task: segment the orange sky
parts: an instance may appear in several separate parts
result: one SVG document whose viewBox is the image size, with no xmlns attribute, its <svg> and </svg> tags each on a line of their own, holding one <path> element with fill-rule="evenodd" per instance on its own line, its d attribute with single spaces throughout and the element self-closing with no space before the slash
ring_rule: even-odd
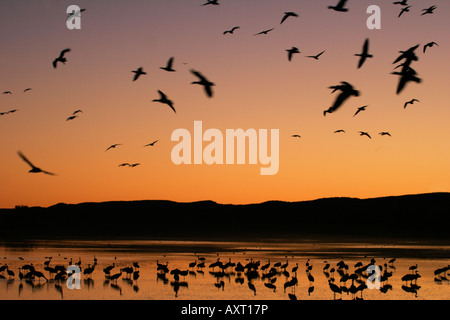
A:
<svg viewBox="0 0 450 320">
<path fill-rule="evenodd" d="M 339 13 L 327 9 L 335 0 L 311 1 L 223 0 L 219 6 L 200 6 L 203 1 L 132 1 L 80 1 L 75 3 L 84 9 L 81 30 L 68 30 L 65 23 L 66 9 L 73 1 L 7 1 L 0 3 L 0 24 L 2 47 L 0 58 L 0 91 L 12 91 L 13 95 L 0 95 L 0 112 L 17 109 L 16 113 L 0 116 L 1 147 L 0 152 L 0 207 L 19 205 L 50 205 L 60 202 L 72 203 L 121 200 L 162 199 L 178 201 L 213 200 L 222 203 L 247 203 L 275 200 L 295 201 L 335 196 L 370 197 L 450 190 L 449 110 L 445 95 L 449 81 L 448 66 L 449 2 L 436 1 L 437 9 L 433 15 L 420 16 L 421 10 L 435 3 L 423 0 L 416 0 L 408 13 L 397 19 L 400 7 L 385 1 L 348 1 L 349 13 Z M 260 176 L 260 165 L 173 165 L 170 156 L 175 143 L 170 140 L 171 134 L 177 128 L 193 129 L 194 120 L 202 120 L 205 129 L 280 129 L 280 167 L 277 176 Z M 410 83 L 400 95 L 395 94 L 398 77 L 391 74 L 398 51 L 407 49 L 421 43 L 417 53 L 420 60 L 413 65 L 423 80 L 422 84 Z M 361 92 L 360 96 L 350 98 L 341 109 L 325 117 L 321 113 L 332 104 L 336 96 L 328 87 L 347 80 Z M 213 99 L 208 99 L 200 86 L 190 84 L 196 78 L 189 72 L 190 68 L 198 70 L 216 84 Z M 368 30 L 366 9 L 369 4 L 381 5 L 382 30 Z M 59 174 L 55 176 L 28 173 L 29 168 L 16 154 L 19 149 L 37 166 Z M 357 70 L 357 56 L 366 38 L 370 38 L 370 50 L 374 57 Z M 157 89 L 164 91 L 175 103 L 176 115 L 169 107 L 150 101 L 158 97 Z M 73 50 L 67 54 L 68 62 L 53 70 L 51 63 L 61 50 L 69 47 Z M 171 56 L 175 56 L 174 74 L 159 69 Z M 285 50 L 297 45 L 301 52 L 289 63 Z M 131 70 L 143 67 L 148 74 L 133 82 Z M 296 11 L 300 16 L 279 23 L 285 11 Z M 133 168 L 118 168 L 121 162 L 138 162 L 143 165 Z M 78 108 L 84 112 L 74 121 L 65 121 Z M 432 41 L 439 43 L 423 54 L 422 45 Z M 221 35 L 233 26 L 241 26 L 233 35 Z M 421 101 L 404 109 L 403 103 L 413 98 Z M 369 105 L 368 109 L 353 117 L 357 107 Z M 274 27 L 268 35 L 253 36 L 257 32 Z M 306 57 L 327 50 L 317 61 Z M 360 130 L 369 132 L 373 139 L 358 136 Z M 105 153 L 108 146 L 117 143 L 124 144 Z M 389 131 L 393 137 L 379 136 L 380 131 Z M 151 148 L 142 146 L 155 140 L 160 141 Z M 346 129 L 346 134 L 332 134 L 336 129 Z M 292 139 L 291 134 L 301 134 L 301 139 Z M 28 86 L 34 90 L 23 93 Z"/>
</svg>

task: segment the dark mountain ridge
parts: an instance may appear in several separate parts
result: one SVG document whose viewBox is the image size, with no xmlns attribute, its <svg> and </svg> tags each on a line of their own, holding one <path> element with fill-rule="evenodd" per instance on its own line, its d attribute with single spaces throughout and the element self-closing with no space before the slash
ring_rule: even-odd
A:
<svg viewBox="0 0 450 320">
<path fill-rule="evenodd" d="M 450 238 L 448 230 L 448 210 L 450 203 L 450 193 L 430 193 L 424 194 L 361 199 L 353 198 L 326 198 L 309 201 L 293 202 L 272 201 L 256 204 L 241 205 L 219 204 L 212 201 L 185 203 L 161 200 L 119 201 L 95 203 L 65 204 L 61 203 L 46 208 L 40 207 L 18 207 L 14 209 L 0 209 L 0 239 L 8 240 L 29 239 L 187 239 L 197 240 L 214 239 L 228 240 L 307 239 L 315 238 L 344 239 L 382 239 L 424 240 L 448 242 Z"/>
</svg>

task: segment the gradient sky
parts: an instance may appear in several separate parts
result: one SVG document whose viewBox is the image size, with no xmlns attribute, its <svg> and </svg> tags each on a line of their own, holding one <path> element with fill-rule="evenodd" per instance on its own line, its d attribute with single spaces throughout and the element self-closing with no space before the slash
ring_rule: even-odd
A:
<svg viewBox="0 0 450 320">
<path fill-rule="evenodd" d="M 370 197 L 441 191 L 450 191 L 450 110 L 446 93 L 449 83 L 449 67 L 450 1 L 411 0 L 411 12 L 397 18 L 401 7 L 389 1 L 348 1 L 349 12 L 341 13 L 326 9 L 336 0 L 221 0 L 219 6 L 200 6 L 204 0 L 62 1 L 9 0 L 0 2 L 0 91 L 12 91 L 13 95 L 0 95 L 0 112 L 17 109 L 16 113 L 0 116 L 0 207 L 12 207 L 16 205 L 47 206 L 60 202 L 71 203 L 119 200 L 163 199 L 178 201 L 212 200 L 222 203 L 248 203 L 275 200 L 295 201 L 337 196 Z M 176 128 L 193 129 L 193 120 L 202 120 L 204 129 L 280 129 L 280 169 L 276 176 L 260 176 L 260 165 L 173 165 L 170 151 L 177 144 L 169 139 Z M 391 75 L 398 52 L 421 43 L 417 53 L 420 60 L 412 65 L 423 80 L 422 84 L 410 83 L 400 95 L 395 94 L 398 76 Z M 352 98 L 338 111 L 325 117 L 321 113 L 332 104 L 336 96 L 327 88 L 342 81 L 351 82 L 362 94 Z M 66 25 L 66 9 L 71 3 L 87 9 L 81 16 L 82 30 L 67 30 Z M 190 84 L 196 78 L 189 72 L 191 68 L 199 70 L 216 84 L 213 99 L 208 99 L 200 86 Z M 373 4 L 381 6 L 381 30 L 368 30 L 366 8 Z M 16 155 L 19 149 L 37 166 L 59 175 L 28 174 L 29 167 Z M 358 56 L 366 37 L 370 39 L 370 50 L 374 57 L 357 70 Z M 150 101 L 158 97 L 157 90 L 163 90 L 175 103 L 176 115 L 166 106 Z M 53 69 L 50 62 L 65 48 L 71 48 L 66 65 Z M 159 69 L 171 56 L 175 56 L 174 74 Z M 148 74 L 133 83 L 131 71 L 142 66 Z M 295 45 L 302 51 L 289 62 L 285 50 Z M 296 11 L 300 16 L 279 23 L 285 11 Z M 421 16 L 421 9 L 437 4 L 435 14 Z M 141 166 L 134 168 L 118 168 L 121 162 L 140 162 Z M 85 111 L 77 119 L 67 122 L 66 118 L 79 108 Z M 422 46 L 432 40 L 439 44 L 423 54 Z M 222 32 L 234 26 L 241 26 L 233 35 L 224 36 Z M 404 109 L 403 103 L 413 98 L 421 101 Z M 367 110 L 353 117 L 357 107 L 369 105 Z M 257 32 L 274 27 L 268 35 L 253 36 Z M 306 57 L 324 51 L 318 62 Z M 358 136 L 360 130 L 369 132 L 373 139 Z M 113 143 L 124 144 L 115 150 L 105 151 Z M 160 139 L 153 148 L 143 148 L 145 144 Z M 379 136 L 380 131 L 389 131 L 393 137 Z M 338 129 L 346 130 L 346 134 L 333 134 Z M 301 134 L 301 139 L 292 139 L 291 134 Z M 34 90 L 23 93 L 28 86 Z"/>
</svg>

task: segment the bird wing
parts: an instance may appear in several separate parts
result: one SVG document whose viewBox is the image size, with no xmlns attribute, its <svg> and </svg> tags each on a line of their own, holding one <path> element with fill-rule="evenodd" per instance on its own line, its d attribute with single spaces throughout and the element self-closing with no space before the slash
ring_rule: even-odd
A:
<svg viewBox="0 0 450 320">
<path fill-rule="evenodd" d="M 160 96 L 161 100 L 168 100 L 167 97 L 162 91 L 158 90 L 158 92 Z"/>
<path fill-rule="evenodd" d="M 369 39 L 366 39 L 363 46 L 363 53 L 367 54 L 369 50 Z"/>
<path fill-rule="evenodd" d="M 62 50 L 60 54 L 59 58 L 63 58 L 66 53 L 71 51 L 71 49 L 69 48 Z"/>
<path fill-rule="evenodd" d="M 172 68 L 172 66 L 174 58 L 172 57 L 168 60 L 167 64 L 167 68 L 173 69 Z"/>
<path fill-rule="evenodd" d="M 205 77 L 199 72 L 195 70 L 190 70 L 192 74 L 193 74 L 199 78 L 201 82 L 202 81 L 207 81 Z"/>
<path fill-rule="evenodd" d="M 285 13 L 285 14 L 282 19 L 280 23 L 281 25 L 289 16 L 289 14 Z"/>
<path fill-rule="evenodd" d="M 49 175 L 55 176 L 57 174 L 43 170 L 40 171 L 43 173 Z"/>
<path fill-rule="evenodd" d="M 135 81 L 139 78 L 140 74 L 137 72 L 133 71 L 131 72 L 135 72 L 135 74 L 133 78 L 133 81 Z"/>
<path fill-rule="evenodd" d="M 24 161 L 30 166 L 33 168 L 37 168 L 23 155 L 24 154 L 20 151 L 17 152 L 18 154 L 22 159 Z"/>
<path fill-rule="evenodd" d="M 52 63 L 52 66 L 55 68 L 57 68 L 57 59 L 54 59 Z"/>
</svg>

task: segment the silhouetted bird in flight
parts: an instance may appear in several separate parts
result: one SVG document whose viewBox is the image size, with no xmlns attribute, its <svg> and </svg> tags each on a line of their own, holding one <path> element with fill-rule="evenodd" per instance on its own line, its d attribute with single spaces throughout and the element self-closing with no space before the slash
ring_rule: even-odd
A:
<svg viewBox="0 0 450 320">
<path fill-rule="evenodd" d="M 118 165 L 119 167 L 130 166 L 130 164 L 128 163 L 122 163 Z"/>
<path fill-rule="evenodd" d="M 430 48 L 434 46 L 435 45 L 440 46 L 435 42 L 430 42 L 426 44 L 425 44 L 423 49 L 423 53 L 425 53 L 427 48 L 430 47 Z"/>
<path fill-rule="evenodd" d="M 141 165 L 140 163 L 136 163 L 128 165 L 133 168 L 134 167 Z"/>
<path fill-rule="evenodd" d="M 206 0 L 208 1 L 200 6 L 211 5 L 219 5 L 218 0 Z"/>
<path fill-rule="evenodd" d="M 112 144 L 114 145 L 110 145 L 105 151 L 105 152 L 111 149 L 115 149 L 118 145 L 119 146 L 123 144 Z"/>
<path fill-rule="evenodd" d="M 331 113 L 335 111 L 342 106 L 342 105 L 346 100 L 352 96 L 359 96 L 359 91 L 354 89 L 352 85 L 350 83 L 346 82 L 341 82 L 341 85 L 339 85 L 328 87 L 333 90 L 332 94 L 333 93 L 337 90 L 341 91 L 340 95 L 337 97 L 333 105 L 327 111 L 326 109 L 323 113 L 325 117 L 326 113 Z"/>
<path fill-rule="evenodd" d="M 420 102 L 420 101 L 416 99 L 412 99 L 412 100 L 405 102 L 404 106 L 404 110 L 406 108 L 408 104 L 414 104 L 414 102 Z"/>
<path fill-rule="evenodd" d="M 153 142 L 146 145 L 144 147 L 150 146 L 154 146 L 155 143 L 159 141 L 160 140 L 155 140 L 157 141 L 153 141 Z"/>
<path fill-rule="evenodd" d="M 363 46 L 363 50 L 361 54 L 355 54 L 355 56 L 359 56 L 360 57 L 358 65 L 358 69 L 362 67 L 367 58 L 373 58 L 373 55 L 369 54 L 369 39 L 366 39 Z"/>
<path fill-rule="evenodd" d="M 32 90 L 32 88 L 26 88 L 26 90 L 25 88 L 23 92 L 27 92 Z"/>
<path fill-rule="evenodd" d="M 366 136 L 371 139 L 371 135 L 370 137 L 369 133 L 361 131 L 359 131 L 361 137 L 362 136 Z"/>
<path fill-rule="evenodd" d="M 19 110 L 16 109 L 12 109 L 14 110 L 10 110 L 6 112 L 0 112 L 0 116 L 5 115 L 16 112 L 17 111 Z"/>
<path fill-rule="evenodd" d="M 176 111 L 173 105 L 175 104 L 169 99 L 167 97 L 162 91 L 158 90 L 160 97 L 159 99 L 155 99 L 151 101 L 155 102 L 159 102 L 165 104 L 167 104 L 176 114 Z"/>
<path fill-rule="evenodd" d="M 83 111 L 81 110 L 78 110 L 74 111 L 72 115 L 76 115 L 78 113 L 83 113 Z"/>
<path fill-rule="evenodd" d="M 137 70 L 131 71 L 136 74 L 134 75 L 133 80 L 134 81 L 135 81 L 142 75 L 146 75 L 147 73 L 143 71 L 143 68 L 141 67 L 140 66 Z"/>
<path fill-rule="evenodd" d="M 5 91 L 1 94 L 12 94 L 12 92 L 10 91 Z"/>
<path fill-rule="evenodd" d="M 412 47 L 405 51 L 399 51 L 399 53 L 403 53 L 393 62 L 393 64 L 397 63 L 402 60 L 405 59 L 410 62 L 413 61 L 417 61 L 418 59 L 417 55 L 415 54 L 415 50 L 420 46 L 419 44 L 417 45 Z"/>
<path fill-rule="evenodd" d="M 378 133 L 382 136 L 388 135 L 387 136 L 391 137 L 391 134 L 388 132 L 382 132 Z"/>
<path fill-rule="evenodd" d="M 424 16 L 422 15 L 429 14 L 433 14 L 435 9 L 438 7 L 434 5 L 428 8 L 422 9 L 422 11 L 425 11 L 420 15 Z"/>
<path fill-rule="evenodd" d="M 334 131 L 334 133 L 345 133 L 345 130 L 341 129 Z"/>
<path fill-rule="evenodd" d="M 289 17 L 298 17 L 298 14 L 294 12 L 285 12 L 283 17 L 280 23 L 281 24 Z"/>
<path fill-rule="evenodd" d="M 411 8 L 411 6 L 407 6 L 407 7 L 402 8 L 398 16 L 399 19 L 401 15 L 405 12 L 410 12 L 409 8 Z"/>
<path fill-rule="evenodd" d="M 348 10 L 348 8 L 345 8 L 345 3 L 346 5 L 347 0 L 339 0 L 338 4 L 335 6 L 328 6 L 328 9 L 331 9 L 340 12 L 347 12 Z"/>
<path fill-rule="evenodd" d="M 285 50 L 288 52 L 288 60 L 291 61 L 293 54 L 298 53 L 300 53 L 299 49 L 297 47 L 293 47 L 290 49 Z"/>
<path fill-rule="evenodd" d="M 206 95 L 211 98 L 213 95 L 212 86 L 216 85 L 215 84 L 206 79 L 200 72 L 194 70 L 190 70 L 192 74 L 193 74 L 199 78 L 199 80 L 197 81 L 191 82 L 191 84 L 198 84 L 203 86 L 205 91 Z"/>
<path fill-rule="evenodd" d="M 231 34 L 233 34 L 235 30 L 241 28 L 238 26 L 233 27 L 232 29 L 224 31 L 223 34 L 224 35 L 228 33 Z"/>
<path fill-rule="evenodd" d="M 70 47 L 61 51 L 59 56 L 57 58 L 56 57 L 52 63 L 53 67 L 56 68 L 57 68 L 57 63 L 60 62 L 64 64 L 68 61 L 67 60 L 65 57 L 65 54 L 71 51 Z"/>
<path fill-rule="evenodd" d="M 174 72 L 177 70 L 174 70 L 172 66 L 173 66 L 174 57 L 171 57 L 168 61 L 165 67 L 160 67 L 160 69 L 170 72 Z"/>
<path fill-rule="evenodd" d="M 393 72 L 392 74 L 401 76 L 399 82 L 397 89 L 397 94 L 401 93 L 401 92 L 404 88 L 408 82 L 413 81 L 417 83 L 421 83 L 421 79 L 416 76 L 417 72 L 412 68 L 404 65 L 401 72 Z"/>
<path fill-rule="evenodd" d="M 260 32 L 255 34 L 255 35 L 259 35 L 263 34 L 267 35 L 270 31 L 274 30 L 276 28 L 272 28 L 270 29 L 264 30 Z"/>
<path fill-rule="evenodd" d="M 293 135 L 292 136 L 292 137 L 297 138 L 301 138 L 301 136 L 297 134 Z"/>
<path fill-rule="evenodd" d="M 87 10 L 83 8 L 83 9 L 78 10 L 68 14 L 67 21 L 72 18 L 76 17 L 80 17 L 81 12 L 83 12 Z"/>
<path fill-rule="evenodd" d="M 367 105 L 365 106 L 359 107 L 353 117 L 357 115 L 359 112 L 364 111 L 365 111 L 368 106 Z"/>
<path fill-rule="evenodd" d="M 71 116 L 70 116 L 65 120 L 68 121 L 73 120 L 79 116 L 73 115 Z"/>
<path fill-rule="evenodd" d="M 45 171 L 35 166 L 23 155 L 21 151 L 19 151 L 17 152 L 21 159 L 27 163 L 32 169 L 28 171 L 30 172 L 28 173 L 42 173 L 50 175 L 54 175 L 56 174 L 46 171 Z"/>
<path fill-rule="evenodd" d="M 396 5 L 398 4 L 399 5 L 405 6 L 409 5 L 407 3 L 408 0 L 401 0 L 403 1 L 397 1 L 392 3 Z"/>
<path fill-rule="evenodd" d="M 318 54 L 314 56 L 307 56 L 305 57 L 316 59 L 314 60 L 318 60 L 321 55 L 325 52 L 325 50 L 323 51 Z"/>
</svg>

